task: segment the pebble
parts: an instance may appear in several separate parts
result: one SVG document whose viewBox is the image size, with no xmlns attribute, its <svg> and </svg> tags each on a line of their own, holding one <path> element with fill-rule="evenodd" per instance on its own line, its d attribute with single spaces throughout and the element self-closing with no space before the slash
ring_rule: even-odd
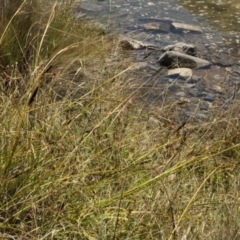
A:
<svg viewBox="0 0 240 240">
<path fill-rule="evenodd" d="M 214 85 L 212 88 L 213 90 L 219 93 L 223 93 L 223 91 L 224 91 L 222 87 L 217 85 Z"/>
<path fill-rule="evenodd" d="M 209 93 L 203 98 L 205 101 L 214 102 L 216 97 L 215 96 L 214 94 Z"/>
<path fill-rule="evenodd" d="M 184 97 L 180 97 L 178 101 L 176 102 L 179 104 L 184 104 L 189 103 L 192 101 L 190 100 L 189 99 Z"/>
<path fill-rule="evenodd" d="M 198 89 L 194 88 L 190 88 L 189 90 L 188 88 L 188 94 L 193 97 L 199 97 L 198 92 L 199 94 Z"/>
<path fill-rule="evenodd" d="M 212 108 L 212 103 L 206 101 L 202 101 L 200 105 L 200 109 L 203 110 L 209 110 L 207 109 Z"/>
<path fill-rule="evenodd" d="M 194 75 L 186 82 L 191 83 L 196 83 L 200 81 L 201 79 L 201 77 Z"/>
<path fill-rule="evenodd" d="M 185 97 L 186 95 L 186 93 L 184 92 L 178 92 L 174 95 L 181 97 Z"/>
<path fill-rule="evenodd" d="M 196 84 L 192 83 L 194 84 L 189 83 L 184 85 L 186 88 L 192 88 L 196 87 Z"/>
<path fill-rule="evenodd" d="M 192 74 L 192 70 L 189 68 L 175 68 L 177 69 L 172 69 L 168 70 L 167 74 L 169 77 L 176 78 L 180 77 L 187 80 L 191 78 Z"/>
</svg>

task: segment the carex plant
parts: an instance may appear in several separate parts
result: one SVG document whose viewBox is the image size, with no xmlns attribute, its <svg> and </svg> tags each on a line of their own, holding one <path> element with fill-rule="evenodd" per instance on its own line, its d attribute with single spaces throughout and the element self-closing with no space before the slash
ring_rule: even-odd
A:
<svg viewBox="0 0 240 240">
<path fill-rule="evenodd" d="M 237 104 L 228 109 L 217 107 L 212 119 L 206 122 L 201 122 L 192 117 L 183 122 L 178 121 L 178 103 L 151 107 L 151 102 L 139 102 L 138 93 L 149 91 L 140 73 L 134 69 L 128 54 L 120 49 L 115 35 L 104 35 L 105 31 L 92 21 L 76 17 L 76 3 L 72 1 L 28 0 L 1 0 L 0 5 L 0 172 L 0 238 L 7 239 L 204 239 L 237 239 L 239 235 L 239 136 L 240 128 Z"/>
<path fill-rule="evenodd" d="M 68 190 L 71 175 L 76 175 L 77 156 L 83 140 L 94 127 L 98 119 L 92 121 L 93 126 L 86 126 L 91 115 L 96 102 L 101 102 L 102 93 L 98 96 L 97 91 L 102 89 L 105 84 L 100 82 L 102 78 L 109 79 L 107 83 L 111 82 L 112 75 L 121 72 L 118 65 L 111 73 L 102 70 L 106 60 L 104 54 L 110 48 L 109 40 L 105 39 L 104 30 L 84 20 L 75 18 L 75 7 L 71 1 L 25 0 L 2 0 L 0 4 L 0 79 L 1 119 L 0 130 L 1 134 L 0 173 L 0 195 L 1 199 L 0 216 L 1 237 L 18 237 L 23 236 L 27 239 L 34 239 L 55 230 L 50 223 L 56 217 L 67 201 Z M 91 66 L 91 71 L 86 71 L 87 66 Z M 82 152 L 89 152 L 86 147 Z"/>
</svg>

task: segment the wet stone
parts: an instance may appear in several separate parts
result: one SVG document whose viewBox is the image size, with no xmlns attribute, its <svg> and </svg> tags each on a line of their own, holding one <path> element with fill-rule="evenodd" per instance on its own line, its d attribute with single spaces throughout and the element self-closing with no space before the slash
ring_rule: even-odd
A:
<svg viewBox="0 0 240 240">
<path fill-rule="evenodd" d="M 168 70 L 167 75 L 168 77 L 173 78 L 181 78 L 185 80 L 187 80 L 191 78 L 192 74 L 192 70 L 188 68 L 175 68 L 177 69 L 172 69 Z"/>
<path fill-rule="evenodd" d="M 240 100 L 240 92 L 239 92 L 235 94 L 235 98 L 236 100 Z"/>
<path fill-rule="evenodd" d="M 184 92 L 177 92 L 175 95 L 179 97 L 185 97 L 186 95 L 186 93 Z"/>
<path fill-rule="evenodd" d="M 218 93 L 223 93 L 223 91 L 224 91 L 222 87 L 217 85 L 213 85 L 215 86 L 212 86 L 212 89 Z"/>
<path fill-rule="evenodd" d="M 184 84 L 186 80 L 183 78 L 179 77 L 177 78 L 168 78 L 168 82 L 171 83 Z"/>
<path fill-rule="evenodd" d="M 212 102 L 215 101 L 216 96 L 215 95 L 215 94 L 208 93 L 203 99 L 206 101 Z"/>
<path fill-rule="evenodd" d="M 183 86 L 186 88 L 192 88 L 196 87 L 196 84 L 195 83 L 191 84 L 192 83 L 188 83 Z"/>
<path fill-rule="evenodd" d="M 139 25 L 141 27 L 142 27 L 147 30 L 155 30 L 166 33 L 169 32 L 170 29 L 168 25 L 166 24 L 165 24 L 158 22 L 150 22 L 152 23 L 148 23 Z"/>
<path fill-rule="evenodd" d="M 179 42 L 173 45 L 169 45 L 163 48 L 163 50 L 164 52 L 169 51 L 175 51 L 187 54 L 188 55 L 195 56 L 196 54 L 196 50 L 195 46 L 191 44 L 187 44 L 182 42 Z"/>
<path fill-rule="evenodd" d="M 201 79 L 201 77 L 194 75 L 190 78 L 192 79 L 190 79 L 186 82 L 190 83 L 190 84 L 199 82 Z"/>
<path fill-rule="evenodd" d="M 201 33 L 203 32 L 201 27 L 196 25 L 189 24 L 176 22 L 173 22 L 172 25 L 173 29 L 176 30 L 183 30 L 197 32 Z"/>
<path fill-rule="evenodd" d="M 121 35 L 120 38 L 120 47 L 121 45 L 122 49 L 127 50 L 136 50 L 148 48 L 149 49 L 153 48 L 154 49 L 158 49 L 158 47 L 153 44 L 146 42 L 140 41 L 127 36 Z"/>
<path fill-rule="evenodd" d="M 200 109 L 203 110 L 207 110 L 211 108 L 212 108 L 212 103 L 206 101 L 202 101 L 200 105 Z"/>
<path fill-rule="evenodd" d="M 177 100 L 177 104 L 181 104 L 179 105 L 183 104 L 186 104 L 191 102 L 191 100 L 187 98 L 183 97 L 180 97 L 178 101 Z"/>
<path fill-rule="evenodd" d="M 198 91 L 202 92 L 206 90 L 206 86 L 202 81 L 198 81 L 196 84 L 196 89 L 197 87 Z"/>
<path fill-rule="evenodd" d="M 162 67 L 163 66 L 164 66 L 170 69 L 179 68 L 194 68 L 207 67 L 211 65 L 211 63 L 210 62 L 200 58 L 191 56 L 186 54 L 181 53 L 176 51 L 166 51 L 165 53 L 161 55 L 158 61 Z"/>
<path fill-rule="evenodd" d="M 199 95 L 198 96 L 198 92 L 199 94 L 198 89 L 194 88 L 192 89 L 188 89 L 188 94 L 193 97 L 198 97 Z"/>
<path fill-rule="evenodd" d="M 181 91 L 181 87 L 180 86 L 175 84 L 172 84 L 170 85 L 166 88 L 170 91 L 174 92 L 175 93 L 179 91 Z"/>
</svg>

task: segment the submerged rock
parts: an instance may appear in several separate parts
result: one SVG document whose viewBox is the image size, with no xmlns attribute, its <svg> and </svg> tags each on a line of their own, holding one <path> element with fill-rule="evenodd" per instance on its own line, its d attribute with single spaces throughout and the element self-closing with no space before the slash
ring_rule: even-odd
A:
<svg viewBox="0 0 240 240">
<path fill-rule="evenodd" d="M 139 41 L 129 37 L 125 36 L 120 36 L 120 46 L 125 50 L 135 50 L 147 48 L 152 49 L 158 49 L 158 47 L 150 43 Z"/>
<path fill-rule="evenodd" d="M 201 33 L 203 32 L 201 27 L 196 25 L 189 24 L 176 22 L 172 22 L 172 29 L 175 30 L 191 31 L 192 31 L 196 32 Z"/>
<path fill-rule="evenodd" d="M 159 22 L 152 22 L 148 23 L 142 24 L 139 26 L 142 27 L 146 30 L 153 30 L 161 32 L 166 33 L 170 31 L 170 25 L 165 23 Z"/>
<path fill-rule="evenodd" d="M 161 55 L 158 61 L 161 66 L 164 66 L 170 69 L 179 68 L 192 68 L 190 69 L 196 68 L 207 67 L 211 65 L 211 63 L 210 62 L 200 58 L 192 56 L 182 53 L 175 51 L 166 51 L 165 53 Z"/>
<path fill-rule="evenodd" d="M 169 45 L 163 48 L 163 50 L 164 52 L 169 51 L 176 51 L 187 54 L 188 55 L 195 56 L 196 54 L 196 50 L 195 46 L 191 44 L 187 44 L 182 42 L 179 42 L 173 45 Z"/>
</svg>

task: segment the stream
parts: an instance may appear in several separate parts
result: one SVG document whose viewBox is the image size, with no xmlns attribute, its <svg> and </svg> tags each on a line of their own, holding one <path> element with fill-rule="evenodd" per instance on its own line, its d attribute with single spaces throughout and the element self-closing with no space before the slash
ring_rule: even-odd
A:
<svg viewBox="0 0 240 240">
<path fill-rule="evenodd" d="M 240 100 L 239 86 L 240 88 L 240 53 L 239 49 L 240 33 L 240 3 L 235 0 L 230 1 L 224 0 L 153 0 L 149 1 L 143 0 L 106 0 L 91 2 L 85 1 L 80 4 L 77 15 L 81 16 L 86 15 L 104 24 L 107 32 L 116 32 L 125 36 L 141 41 L 149 43 L 160 48 L 177 43 L 182 42 L 195 45 L 197 50 L 198 57 L 210 61 L 213 65 L 208 69 L 193 69 L 193 74 L 191 79 L 187 81 L 181 78 L 175 79 L 171 79 L 166 76 L 166 69 L 160 69 L 158 61 L 160 54 L 158 51 L 152 53 L 152 50 L 147 48 L 130 52 L 134 59 L 139 64 L 134 73 L 136 81 L 136 88 L 142 84 L 139 80 L 141 75 L 142 81 L 146 81 L 142 88 L 141 98 L 149 108 L 161 107 L 165 104 L 171 104 L 179 106 L 179 119 L 194 118 L 201 121 L 204 121 L 211 117 L 212 113 L 215 108 L 228 108 L 233 101 Z M 186 29 L 172 29 L 172 23 L 188 24 L 195 28 Z"/>
</svg>

